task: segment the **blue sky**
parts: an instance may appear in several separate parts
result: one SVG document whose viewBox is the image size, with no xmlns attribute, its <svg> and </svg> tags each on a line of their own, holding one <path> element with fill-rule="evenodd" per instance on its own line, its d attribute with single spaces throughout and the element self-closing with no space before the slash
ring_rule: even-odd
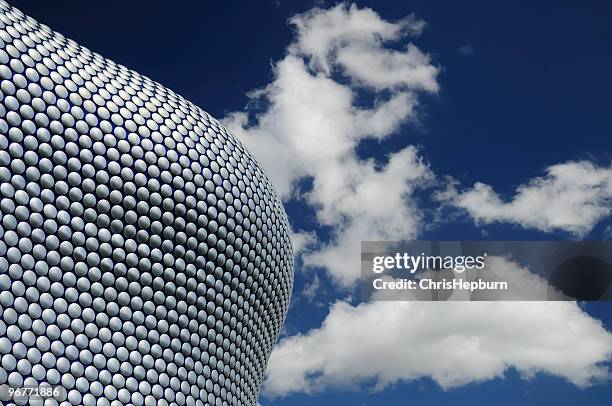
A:
<svg viewBox="0 0 612 406">
<path fill-rule="evenodd" d="M 375 1 L 355 3 L 359 9 L 371 8 L 382 20 L 394 23 L 412 13 L 427 23 L 419 35 L 383 44 L 385 50 L 400 51 L 411 41 L 430 59 L 424 64 L 435 68 L 438 91 L 423 91 L 407 86 L 400 91 L 419 96 L 415 112 L 381 140 L 367 137 L 356 142 L 355 160 L 371 158 L 384 165 L 390 154 L 413 144 L 438 184 L 417 189 L 410 195 L 423 219 L 419 239 L 517 239 L 610 238 L 608 214 L 588 224 L 588 232 L 577 235 L 570 224 L 565 230 L 552 218 L 539 221 L 519 208 L 504 206 L 500 210 L 514 213 L 510 217 L 500 214 L 497 206 L 490 225 L 482 213 L 460 200 L 476 181 L 489 185 L 505 201 L 512 199 L 517 187 L 545 174 L 546 167 L 571 162 L 590 162 L 603 170 L 596 175 L 607 179 L 612 150 L 612 117 L 608 112 L 612 90 L 612 5 L 608 2 L 478 2 Z M 142 3 L 111 1 L 98 5 L 66 0 L 62 8 L 43 2 L 13 1 L 13 5 L 83 45 L 169 87 L 217 117 L 230 117 L 230 113 L 246 111 L 252 118 L 265 115 L 272 99 L 254 100 L 246 95 L 277 80 L 273 67 L 287 55 L 287 47 L 296 41 L 296 31 L 286 21 L 317 6 L 327 10 L 335 3 L 323 2 L 191 2 L 172 8 L 161 2 Z M 261 398 L 262 405 L 384 405 L 494 402 L 498 404 L 611 404 L 612 386 L 609 382 L 582 389 L 560 377 L 543 374 L 525 380 L 511 368 L 504 376 L 445 390 L 429 378 L 395 382 L 379 391 L 373 391 L 374 376 L 352 385 L 333 385 L 308 394 L 297 391 L 280 398 Z M 286 336 L 293 336 L 321 326 L 334 302 L 355 295 L 356 290 L 339 283 L 324 265 L 302 269 L 299 258 L 292 306 L 287 319 Z M 317 206 L 293 194 L 286 199 L 286 208 L 295 231 L 314 232 L 323 245 L 336 233 L 337 223 L 323 224 L 317 216 Z M 376 92 L 347 84 L 347 75 L 331 74 L 329 78 L 355 91 L 355 106 L 372 106 L 375 98 L 384 100 L 398 90 L 392 87 Z M 446 176 L 452 176 L 459 184 L 458 196 L 444 206 L 432 196 L 435 190 L 443 189 Z M 583 305 L 589 315 L 602 321 L 608 331 L 612 329 L 611 307 L 607 302 Z M 310 191 L 314 179 L 303 175 L 292 190 Z M 316 278 L 320 281 L 312 299 L 302 293 Z M 609 206 L 611 196 L 591 195 L 604 208 Z M 253 133 L 265 127 L 254 125 L 244 130 Z"/>
</svg>

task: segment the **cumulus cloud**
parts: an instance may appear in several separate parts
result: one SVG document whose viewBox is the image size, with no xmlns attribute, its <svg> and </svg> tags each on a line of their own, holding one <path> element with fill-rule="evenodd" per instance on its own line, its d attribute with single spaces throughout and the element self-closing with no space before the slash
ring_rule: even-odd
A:
<svg viewBox="0 0 612 406">
<path fill-rule="evenodd" d="M 405 85 L 409 87 L 437 90 L 438 86 L 435 80 L 437 69 L 429 64 L 429 58 L 412 44 L 406 44 L 406 51 L 395 51 L 385 48 L 386 43 L 400 40 L 406 37 L 420 35 L 426 23 L 411 14 L 398 22 L 389 22 L 384 20 L 373 10 L 366 8 L 361 9 L 354 5 L 342 4 L 328 10 L 314 9 L 294 17 L 289 21 L 297 30 L 297 39 L 290 47 L 290 52 L 308 58 L 310 67 L 315 71 L 321 71 L 329 76 L 336 68 L 346 71 L 351 78 L 380 89 Z"/>
<path fill-rule="evenodd" d="M 451 184 L 449 188 L 438 196 L 440 200 L 448 202 L 452 205 L 465 210 L 477 222 L 487 224 L 497 222 L 514 223 L 526 228 L 534 228 L 545 232 L 566 231 L 578 237 L 587 235 L 597 223 L 610 215 L 612 198 L 612 167 L 599 167 L 588 161 L 572 161 L 547 167 L 545 176 L 538 177 L 518 187 L 511 200 L 505 201 L 489 185 L 478 182 L 470 190 L 458 191 L 455 184 Z"/>
<path fill-rule="evenodd" d="M 384 162 L 360 158 L 355 150 L 364 139 L 381 140 L 397 132 L 401 125 L 414 118 L 419 94 L 436 91 L 438 69 L 432 65 L 429 56 L 405 40 L 422 32 L 425 23 L 413 16 L 394 22 L 385 21 L 373 10 L 343 3 L 327 10 L 316 8 L 289 20 L 295 31 L 296 38 L 288 47 L 285 57 L 274 64 L 274 80 L 267 86 L 252 93 L 251 97 L 267 106 L 263 110 L 252 114 L 241 112 L 231 113 L 223 120 L 229 129 L 242 140 L 261 163 L 284 199 L 300 198 L 316 210 L 318 224 L 334 229 L 332 238 L 303 253 L 304 265 L 327 268 L 338 285 L 351 286 L 359 278 L 359 246 L 362 239 L 397 239 L 414 237 L 421 226 L 421 216 L 410 196 L 416 188 L 432 179 L 433 175 L 415 147 L 409 146 L 390 153 Z M 296 186 L 301 179 L 312 179 L 312 189 L 298 196 Z M 400 50 L 390 49 L 387 45 L 399 42 Z M 369 105 L 363 105 L 364 94 L 373 102 Z"/>
<path fill-rule="evenodd" d="M 604 365 L 612 355 L 612 335 L 603 328 L 600 322 L 591 318 L 574 302 L 500 302 L 492 304 L 485 302 L 455 302 L 452 306 L 443 302 L 376 302 L 354 306 L 344 302 L 337 302 L 320 328 L 282 340 L 271 356 L 263 393 L 272 398 L 298 392 L 313 393 L 331 387 L 350 387 L 365 382 L 375 381 L 378 390 L 398 382 L 429 377 L 446 389 L 503 376 L 506 369 L 515 368 L 523 377 L 530 377 L 537 373 L 545 373 L 559 376 L 581 387 L 609 378 L 608 368 Z"/>
<path fill-rule="evenodd" d="M 314 393 L 333 387 L 350 388 L 374 381 L 374 388 L 380 390 L 399 382 L 430 378 L 446 390 L 472 383 L 503 377 L 507 369 L 514 368 L 524 379 L 542 373 L 558 376 L 582 388 L 610 378 L 609 364 L 612 359 L 612 335 L 601 323 L 584 312 L 576 302 L 542 301 L 525 302 L 520 300 L 562 299 L 563 295 L 551 288 L 545 280 L 511 258 L 494 256 L 486 258 L 486 272 L 478 276 L 488 280 L 507 281 L 511 287 L 508 292 L 500 292 L 493 297 L 478 293 L 475 300 L 505 300 L 496 302 L 477 301 L 469 302 L 469 294 L 462 291 L 452 292 L 447 299 L 453 302 L 426 302 L 414 301 L 420 294 L 410 297 L 398 291 L 376 292 L 377 299 L 405 301 L 378 301 L 354 306 L 342 300 L 335 303 L 320 328 L 283 339 L 273 352 L 268 367 L 263 392 L 269 398 L 283 397 L 297 392 Z M 456 274 L 449 270 L 443 277 L 471 280 L 477 276 L 473 273 Z M 434 278 L 434 271 L 427 271 L 420 276 Z"/>
</svg>

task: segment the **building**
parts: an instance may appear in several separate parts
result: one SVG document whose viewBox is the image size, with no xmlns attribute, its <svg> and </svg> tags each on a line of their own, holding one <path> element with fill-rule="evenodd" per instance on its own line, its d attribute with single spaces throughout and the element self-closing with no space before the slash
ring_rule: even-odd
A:
<svg viewBox="0 0 612 406">
<path fill-rule="evenodd" d="M 285 318 L 293 282 L 293 260 L 288 221 L 275 191 L 249 152 L 214 118 L 170 90 L 73 42 L 0 0 L 0 383 L 12 387 L 47 384 L 64 388 L 58 403 L 77 405 L 122 405 L 255 405 L 268 358 Z M 27 404 L 27 399 L 15 399 L 16 404 Z"/>
</svg>

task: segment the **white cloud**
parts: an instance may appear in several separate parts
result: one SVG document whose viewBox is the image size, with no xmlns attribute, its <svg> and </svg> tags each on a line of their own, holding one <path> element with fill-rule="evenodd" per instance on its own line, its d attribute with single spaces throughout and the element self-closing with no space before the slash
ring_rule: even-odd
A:
<svg viewBox="0 0 612 406">
<path fill-rule="evenodd" d="M 453 302 L 376 302 L 354 306 L 341 301 L 331 307 L 328 317 L 320 328 L 282 340 L 271 356 L 263 392 L 265 396 L 272 398 L 298 392 L 312 393 L 331 387 L 347 388 L 365 382 L 375 381 L 378 390 L 398 382 L 430 377 L 446 389 L 503 376 L 507 368 L 514 368 L 523 376 L 527 378 L 541 372 L 562 377 L 578 386 L 586 386 L 609 377 L 608 368 L 602 364 L 609 361 L 612 354 L 612 335 L 573 302 Z"/>
<path fill-rule="evenodd" d="M 402 124 L 414 118 L 419 92 L 436 92 L 438 69 L 431 64 L 428 56 L 412 44 L 404 44 L 402 51 L 387 49 L 389 41 L 399 41 L 421 32 L 425 23 L 411 16 L 396 22 L 385 21 L 374 11 L 341 4 L 326 10 L 316 8 L 289 20 L 296 29 L 296 40 L 288 47 L 286 57 L 274 64 L 274 80 L 268 86 L 252 93 L 252 98 L 265 102 L 266 108 L 255 115 L 253 124 L 249 124 L 248 115 L 241 112 L 231 113 L 223 120 L 229 129 L 243 141 L 262 165 L 283 198 L 303 198 L 316 212 L 318 224 L 334 229 L 331 240 L 305 252 L 303 256 L 305 266 L 327 268 L 336 283 L 349 287 L 359 278 L 359 248 L 361 239 L 398 239 L 415 237 L 420 227 L 421 216 L 410 197 L 415 188 L 434 177 L 420 157 L 417 149 L 411 146 L 390 153 L 384 163 L 361 159 L 356 152 L 357 145 L 366 138 L 381 140 L 396 132 Z M 296 192 L 296 183 L 305 178 L 312 179 L 313 189 L 299 197 Z M 356 101 L 364 92 L 375 102 L 365 106 Z"/>
<path fill-rule="evenodd" d="M 318 243 L 316 233 L 312 232 L 293 232 L 291 236 L 293 251 L 294 256 L 298 256 L 307 251 L 313 246 Z"/>
<path fill-rule="evenodd" d="M 481 301 L 469 302 L 464 291 L 453 292 L 448 298 L 449 302 L 415 302 L 415 296 L 396 291 L 377 292 L 376 298 L 401 301 L 380 301 L 354 306 L 344 301 L 335 302 L 320 328 L 283 339 L 274 351 L 269 362 L 263 394 L 271 398 L 286 396 L 296 392 L 315 393 L 332 387 L 349 388 L 372 382 L 378 390 L 402 381 L 430 378 L 446 389 L 502 377 L 508 368 L 514 368 L 526 379 L 539 372 L 559 376 L 582 388 L 610 378 L 608 363 L 612 360 L 612 334 L 586 313 L 574 302 L 521 302 L 517 300 L 541 300 L 547 297 L 563 297 L 551 289 L 545 280 L 514 261 L 503 257 L 488 257 L 484 280 L 503 280 L 509 283 L 512 290 L 495 295 L 508 301 L 491 302 Z M 475 274 L 454 274 L 451 270 L 446 278 L 457 276 L 469 281 Z M 426 272 L 421 277 L 433 277 L 433 272 Z M 480 300 L 486 300 L 486 296 L 479 295 Z"/>
<path fill-rule="evenodd" d="M 405 50 L 401 52 L 382 49 L 378 47 L 373 48 L 362 46 L 352 46 L 343 48 L 337 55 L 337 61 L 351 77 L 355 78 L 359 83 L 382 90 L 399 86 L 405 86 L 432 91 L 438 90 L 438 85 L 435 79 L 438 69 L 429 64 L 429 57 L 421 52 L 414 44 L 408 44 Z"/>
<path fill-rule="evenodd" d="M 316 273 L 311 283 L 307 284 L 304 288 L 302 294 L 303 292 L 304 297 L 310 302 L 312 302 L 315 298 L 321 286 L 321 282 L 320 279 Z"/>
<path fill-rule="evenodd" d="M 368 59 L 372 62 L 389 62 L 384 60 L 374 61 L 371 53 L 385 51 L 383 47 L 385 43 L 397 41 L 406 37 L 419 35 L 425 26 L 425 22 L 410 15 L 400 21 L 394 22 L 385 21 L 373 10 L 366 8 L 359 8 L 355 5 L 342 4 L 326 10 L 315 8 L 305 13 L 297 15 L 289 21 L 296 29 L 297 38 L 290 47 L 290 52 L 310 58 L 310 66 L 316 71 L 321 71 L 328 75 L 336 68 L 352 69 L 353 63 L 359 64 Z M 365 51 L 363 55 L 338 61 L 338 56 L 359 47 Z M 402 83 L 406 79 L 400 76 L 397 81 Z M 413 60 L 408 60 L 409 64 L 413 64 Z M 435 79 L 436 72 L 431 72 Z M 364 80 L 369 81 L 367 76 Z"/>
<path fill-rule="evenodd" d="M 612 167 L 599 167 L 587 161 L 560 163 L 547 168 L 545 176 L 538 177 L 518 187 L 516 193 L 510 201 L 505 201 L 488 185 L 478 182 L 470 190 L 458 192 L 455 185 L 451 185 L 448 190 L 439 195 L 440 200 L 448 202 L 452 205 L 466 210 L 475 221 L 486 224 L 497 222 L 514 223 L 526 228 L 534 228 L 545 232 L 566 231 L 578 237 L 588 234 L 597 223 L 610 215 L 612 198 Z"/>
</svg>

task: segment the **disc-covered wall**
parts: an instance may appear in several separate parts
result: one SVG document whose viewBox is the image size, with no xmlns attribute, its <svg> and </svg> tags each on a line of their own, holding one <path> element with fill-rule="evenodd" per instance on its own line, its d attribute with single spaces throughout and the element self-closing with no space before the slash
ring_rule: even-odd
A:
<svg viewBox="0 0 612 406">
<path fill-rule="evenodd" d="M 60 403 L 76 405 L 142 404 L 151 405 L 255 405 L 268 357 L 285 317 L 293 281 L 293 260 L 286 214 L 271 185 L 247 150 L 207 113 L 157 83 L 89 51 L 0 1 L 0 384 L 12 386 L 49 384 L 67 389 Z"/>
</svg>

